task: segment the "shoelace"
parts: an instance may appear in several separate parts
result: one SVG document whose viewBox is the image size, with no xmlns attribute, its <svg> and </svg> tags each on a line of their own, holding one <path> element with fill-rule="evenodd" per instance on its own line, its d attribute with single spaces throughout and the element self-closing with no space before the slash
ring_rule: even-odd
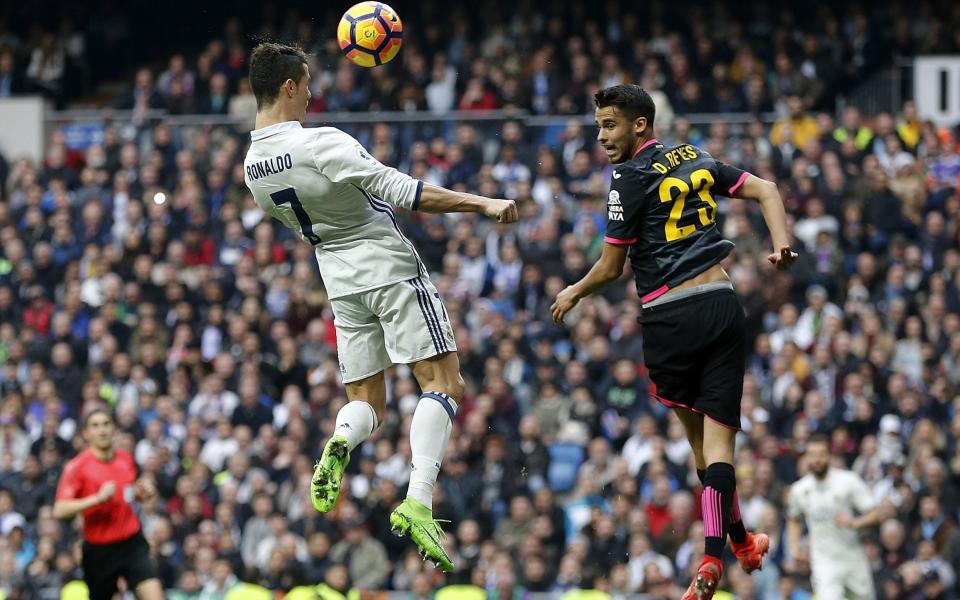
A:
<svg viewBox="0 0 960 600">
<path fill-rule="evenodd" d="M 432 519 L 425 523 L 424 522 L 411 524 L 414 526 L 418 525 L 428 532 L 433 534 L 433 536 L 441 540 L 446 539 L 446 534 L 440 524 L 443 523 L 449 523 L 452 521 L 441 519 Z"/>
<path fill-rule="evenodd" d="M 447 536 L 440 524 L 443 523 L 451 523 L 451 520 L 437 519 L 433 519 L 430 524 L 434 529 L 434 531 L 439 533 L 438 537 L 442 540 L 446 539 Z"/>
</svg>

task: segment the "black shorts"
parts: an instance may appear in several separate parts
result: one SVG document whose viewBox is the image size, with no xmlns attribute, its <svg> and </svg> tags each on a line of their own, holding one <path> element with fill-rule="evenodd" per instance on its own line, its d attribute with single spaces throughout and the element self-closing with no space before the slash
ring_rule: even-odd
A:
<svg viewBox="0 0 960 600">
<path fill-rule="evenodd" d="M 132 592 L 141 582 L 158 577 L 156 568 L 149 554 L 149 546 L 142 533 L 138 532 L 128 539 L 108 544 L 94 544 L 84 541 L 82 562 L 84 579 L 88 586 L 91 600 L 111 600 L 116 592 L 118 579 L 121 575 L 126 581 L 128 587 Z"/>
<path fill-rule="evenodd" d="M 657 389 L 656 398 L 668 406 L 685 407 L 729 428 L 740 430 L 740 409 L 746 358 L 745 321 L 744 312 L 734 291 L 729 289 L 719 289 L 661 304 L 643 310 L 639 320 L 642 325 L 643 345 L 645 364 Z"/>
</svg>

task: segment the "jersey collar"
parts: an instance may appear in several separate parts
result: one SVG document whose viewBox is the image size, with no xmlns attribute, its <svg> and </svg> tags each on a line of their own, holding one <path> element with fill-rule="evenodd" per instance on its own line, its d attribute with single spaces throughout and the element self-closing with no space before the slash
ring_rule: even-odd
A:
<svg viewBox="0 0 960 600">
<path fill-rule="evenodd" d="M 633 155 L 632 159 L 635 159 L 643 150 L 652 145 L 658 143 L 658 140 L 656 138 L 652 138 L 640 146 Z"/>
<path fill-rule="evenodd" d="M 251 131 L 251 140 L 256 141 L 275 134 L 285 131 L 302 128 L 302 124 L 297 121 L 286 121 Z"/>
</svg>

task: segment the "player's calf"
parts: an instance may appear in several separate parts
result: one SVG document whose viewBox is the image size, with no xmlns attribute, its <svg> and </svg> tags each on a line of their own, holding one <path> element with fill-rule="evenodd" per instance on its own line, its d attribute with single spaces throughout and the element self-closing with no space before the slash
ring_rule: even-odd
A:
<svg viewBox="0 0 960 600">
<path fill-rule="evenodd" d="M 393 512 L 389 518 L 395 534 L 409 536 L 417 546 L 424 559 L 429 559 L 446 572 L 453 569 L 453 564 L 442 545 L 445 535 L 440 525 L 440 521 L 433 518 L 432 507 L 433 492 L 450 435 L 458 406 L 457 401 L 446 393 L 435 391 L 425 391 L 421 396 L 411 423 L 410 434 L 412 470 L 406 499 Z"/>
<path fill-rule="evenodd" d="M 731 547 L 742 569 L 747 573 L 762 569 L 762 560 L 769 550 L 770 542 L 769 537 L 765 534 L 756 534 L 746 531 L 741 515 L 738 495 L 734 487 L 730 512 L 730 522 L 727 532 L 730 539 Z M 697 474 L 701 484 L 705 485 L 706 470 L 697 469 Z"/>
<path fill-rule="evenodd" d="M 346 404 L 338 413 L 334 434 L 326 444 L 323 452 L 316 465 L 311 483 L 311 498 L 314 508 L 321 513 L 329 512 L 337 502 L 341 488 L 341 481 L 353 449 L 365 440 L 376 430 L 379 421 L 372 405 L 363 401 L 355 400 Z"/>
<path fill-rule="evenodd" d="M 705 554 L 720 561 L 726 540 L 735 485 L 735 474 L 733 466 L 727 463 L 713 463 L 708 466 L 704 478 L 704 488 L 701 498 L 701 506 L 704 520 Z"/>
<path fill-rule="evenodd" d="M 432 510 L 432 495 L 449 439 L 458 406 L 457 401 L 443 392 L 425 391 L 422 395 L 414 413 L 410 428 L 411 462 L 411 472 L 407 498 L 413 499 Z"/>
</svg>

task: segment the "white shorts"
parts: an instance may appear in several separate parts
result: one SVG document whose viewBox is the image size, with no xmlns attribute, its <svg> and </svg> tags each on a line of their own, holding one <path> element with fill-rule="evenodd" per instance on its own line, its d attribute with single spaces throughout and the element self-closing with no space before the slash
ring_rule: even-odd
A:
<svg viewBox="0 0 960 600">
<path fill-rule="evenodd" d="M 408 364 L 457 350 L 449 318 L 439 293 L 426 275 L 372 290 L 346 296 L 331 300 L 337 339 L 339 363 L 344 384 L 373 376 L 394 364 Z"/>
<path fill-rule="evenodd" d="M 813 565 L 811 581 L 817 600 L 875 600 L 876 597 L 872 573 L 868 561 L 864 558 L 847 561 L 837 561 L 826 564 L 817 562 Z"/>
</svg>

